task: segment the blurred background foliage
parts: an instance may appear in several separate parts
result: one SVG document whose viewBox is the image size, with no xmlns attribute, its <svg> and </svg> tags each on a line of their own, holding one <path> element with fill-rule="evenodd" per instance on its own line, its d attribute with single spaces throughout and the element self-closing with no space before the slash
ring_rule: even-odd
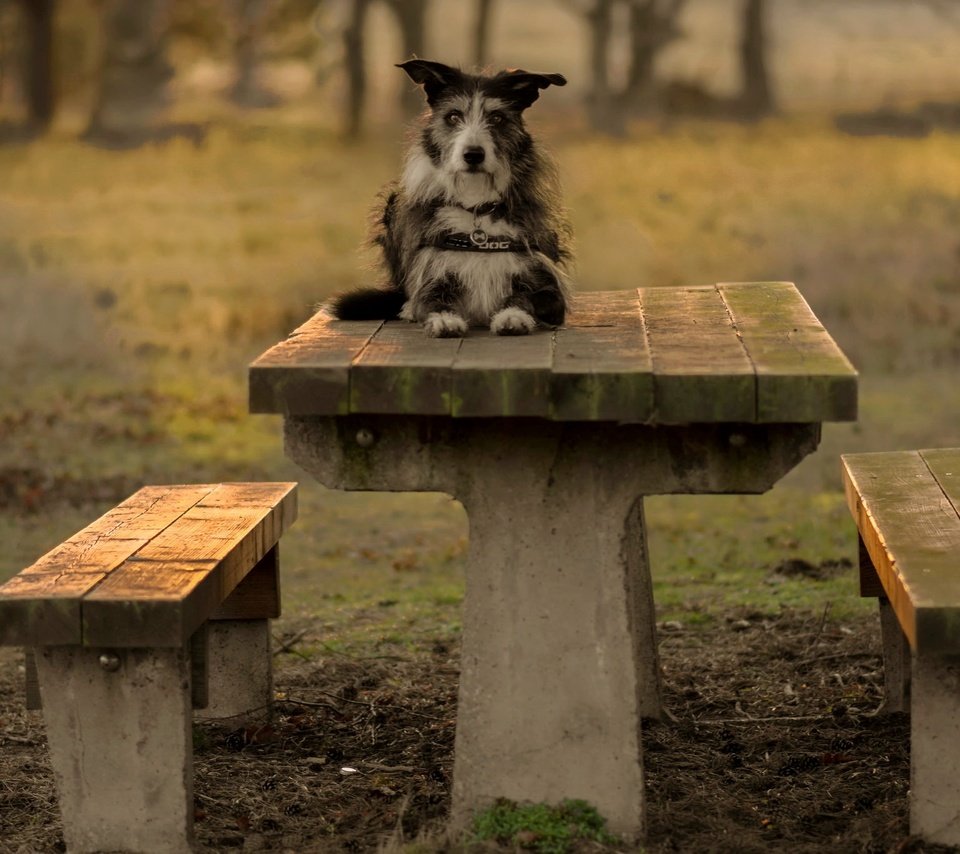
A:
<svg viewBox="0 0 960 854">
<path fill-rule="evenodd" d="M 398 173 L 406 124 L 420 110 L 420 96 L 393 64 L 413 54 L 464 66 L 517 67 L 565 73 L 571 85 L 548 92 L 529 113 L 530 124 L 559 162 L 577 241 L 576 285 L 585 290 L 746 280 L 793 280 L 863 375 L 860 423 L 826 427 L 823 447 L 780 487 L 761 499 L 657 499 L 649 502 L 658 603 L 680 611 L 764 600 L 810 602 L 810 584 L 762 584 L 764 569 L 789 556 L 818 563 L 856 555 L 839 488 L 837 455 L 843 451 L 960 444 L 960 0 L 0 0 L 0 533 L 8 547 L 0 560 L 0 579 L 11 574 L 141 483 L 299 476 L 282 455 L 277 420 L 246 413 L 246 364 L 304 320 L 330 293 L 376 278 L 373 255 L 363 246 L 366 220 L 380 187 Z M 342 496 L 305 484 L 303 522 L 289 535 L 291 586 L 302 608 L 354 626 L 357 607 L 386 597 L 444 624 L 455 623 L 466 521 L 453 503 L 433 496 Z M 384 614 L 372 606 L 368 629 L 381 632 Z"/>
</svg>

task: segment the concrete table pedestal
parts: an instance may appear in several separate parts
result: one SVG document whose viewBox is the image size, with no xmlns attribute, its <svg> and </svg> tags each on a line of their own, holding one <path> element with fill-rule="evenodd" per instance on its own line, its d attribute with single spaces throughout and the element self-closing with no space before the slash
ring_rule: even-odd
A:
<svg viewBox="0 0 960 854">
<path fill-rule="evenodd" d="M 664 427 L 549 422 L 532 419 L 505 421 L 359 416 L 341 419 L 312 417 L 286 419 L 286 451 L 293 460 L 328 487 L 347 490 L 440 491 L 456 497 L 466 509 L 470 526 L 451 824 L 458 829 L 497 798 L 553 803 L 579 797 L 596 806 L 614 832 L 636 840 L 644 830 L 641 719 L 661 714 L 653 598 L 647 555 L 642 496 L 667 493 L 764 492 L 817 445 L 820 425 Z"/>
</svg>

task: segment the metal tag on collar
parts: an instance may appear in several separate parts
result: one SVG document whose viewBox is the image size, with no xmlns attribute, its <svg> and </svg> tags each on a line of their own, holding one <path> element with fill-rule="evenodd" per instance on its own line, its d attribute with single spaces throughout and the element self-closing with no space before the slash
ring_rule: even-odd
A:
<svg viewBox="0 0 960 854">
<path fill-rule="evenodd" d="M 486 244 L 488 240 L 488 236 L 484 230 L 480 228 L 477 228 L 469 234 L 470 240 L 475 246 L 480 246 Z"/>
</svg>

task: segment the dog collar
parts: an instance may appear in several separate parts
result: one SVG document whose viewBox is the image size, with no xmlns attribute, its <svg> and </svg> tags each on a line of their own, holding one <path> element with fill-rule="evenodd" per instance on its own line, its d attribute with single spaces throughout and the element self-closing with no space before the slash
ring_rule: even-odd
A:
<svg viewBox="0 0 960 854">
<path fill-rule="evenodd" d="M 538 250 L 536 245 L 502 236 L 489 236 L 481 229 L 476 229 L 469 234 L 465 233 L 449 233 L 441 235 L 433 241 L 422 245 L 445 250 L 483 252 L 504 252 L 525 253 Z"/>
</svg>

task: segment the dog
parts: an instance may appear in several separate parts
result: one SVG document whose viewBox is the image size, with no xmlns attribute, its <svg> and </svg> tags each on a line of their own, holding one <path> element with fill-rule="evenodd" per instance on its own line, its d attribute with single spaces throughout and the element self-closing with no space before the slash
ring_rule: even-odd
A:
<svg viewBox="0 0 960 854">
<path fill-rule="evenodd" d="M 421 324 L 430 337 L 463 337 L 472 325 L 487 327 L 497 335 L 527 335 L 537 328 L 562 326 L 567 309 L 571 233 L 561 203 L 556 168 L 527 131 L 522 115 L 547 87 L 567 84 L 562 74 L 509 70 L 490 75 L 473 75 L 437 62 L 415 59 L 398 64 L 424 91 L 428 106 L 412 139 L 401 178 L 382 193 L 383 205 L 375 216 L 372 240 L 380 249 L 387 278 L 386 287 L 359 289 L 336 297 L 329 308 L 335 317 L 347 320 L 400 318 Z"/>
</svg>

